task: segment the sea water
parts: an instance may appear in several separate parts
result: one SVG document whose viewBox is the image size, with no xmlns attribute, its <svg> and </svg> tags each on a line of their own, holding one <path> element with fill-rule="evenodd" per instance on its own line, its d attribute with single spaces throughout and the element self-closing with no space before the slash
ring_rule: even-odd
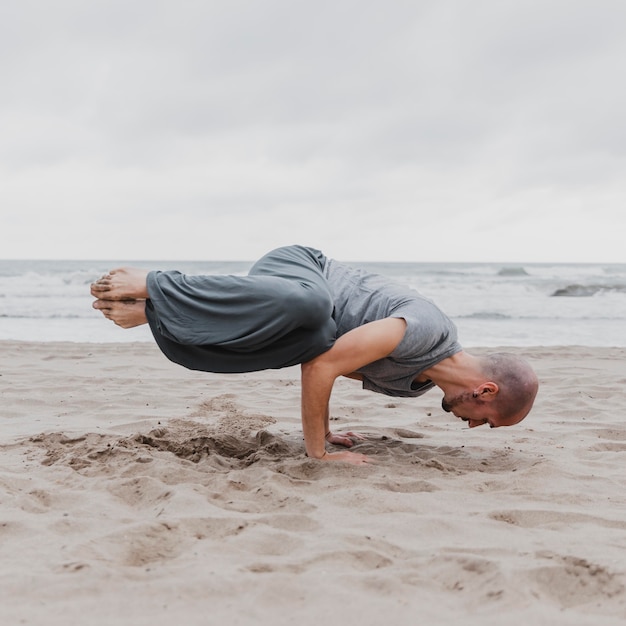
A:
<svg viewBox="0 0 626 626">
<path fill-rule="evenodd" d="M 351 263 L 410 286 L 437 303 L 457 325 L 460 341 L 466 347 L 583 345 L 588 346 L 626 346 L 626 264 L 535 264 L 469 263 Z M 245 274 L 253 263 L 246 261 L 231 262 L 119 261 L 86 261 L 0 260 L 0 340 L 102 342 L 153 341 L 148 326 L 127 330 L 120 329 L 93 309 L 88 285 L 109 269 L 123 265 L 133 265 L 150 269 L 176 269 L 191 274 Z"/>
</svg>

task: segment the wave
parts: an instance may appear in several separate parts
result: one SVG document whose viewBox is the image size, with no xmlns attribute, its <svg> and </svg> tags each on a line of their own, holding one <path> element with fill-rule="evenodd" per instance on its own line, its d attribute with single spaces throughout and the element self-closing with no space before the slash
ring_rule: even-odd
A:
<svg viewBox="0 0 626 626">
<path fill-rule="evenodd" d="M 514 319 L 512 316 L 505 314 L 497 312 L 490 312 L 487 311 L 483 312 L 477 312 L 465 315 L 461 315 L 456 317 L 456 319 L 470 319 L 493 320 L 497 320 Z"/>
<path fill-rule="evenodd" d="M 592 284 L 588 285 L 578 284 L 571 284 L 563 288 L 556 289 L 551 295 L 551 297 L 589 297 L 603 293 L 626 293 L 626 285 L 622 284 L 608 285 Z"/>
<path fill-rule="evenodd" d="M 462 315 L 452 315 L 451 317 L 454 321 L 469 320 L 503 321 L 518 322 L 543 323 L 578 322 L 605 322 L 620 320 L 625 320 L 624 316 L 620 314 L 614 316 L 608 315 L 556 315 L 543 316 L 539 315 L 510 315 L 493 312 L 479 312 L 475 313 Z"/>
<path fill-rule="evenodd" d="M 502 267 L 498 272 L 498 276 L 508 277 L 525 276 L 529 276 L 529 273 L 522 267 Z"/>
<path fill-rule="evenodd" d="M 40 314 L 36 313 L 28 314 L 4 314 L 0 313 L 0 319 L 39 319 L 43 320 L 62 319 L 83 319 L 94 318 L 93 314 L 86 315 L 72 314 Z"/>
<path fill-rule="evenodd" d="M 60 299 L 77 301 L 91 297 L 89 293 L 82 290 L 78 292 L 50 292 L 40 293 L 33 291 L 26 291 L 14 293 L 0 293 L 0 298 L 9 298 L 13 300 L 27 300 Z"/>
</svg>

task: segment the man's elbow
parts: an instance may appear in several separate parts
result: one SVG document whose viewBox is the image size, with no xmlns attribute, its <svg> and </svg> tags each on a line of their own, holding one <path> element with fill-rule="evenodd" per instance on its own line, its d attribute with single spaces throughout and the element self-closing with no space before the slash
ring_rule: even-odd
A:
<svg viewBox="0 0 626 626">
<path fill-rule="evenodd" d="M 324 353 L 311 360 L 301 364 L 301 370 L 303 379 L 310 378 L 333 380 L 337 378 L 340 373 L 336 371 L 336 368 L 332 360 L 326 355 L 329 353 Z"/>
</svg>

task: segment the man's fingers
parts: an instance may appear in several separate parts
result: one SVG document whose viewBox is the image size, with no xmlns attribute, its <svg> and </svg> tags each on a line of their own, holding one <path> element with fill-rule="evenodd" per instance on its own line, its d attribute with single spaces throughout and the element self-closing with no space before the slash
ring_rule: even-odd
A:
<svg viewBox="0 0 626 626">
<path fill-rule="evenodd" d="M 342 434 L 330 433 L 325 439 L 330 443 L 347 447 L 351 447 L 355 444 L 349 433 L 340 433 Z"/>
<path fill-rule="evenodd" d="M 360 440 L 365 440 L 366 438 L 362 434 L 355 432 L 349 431 L 344 434 L 355 439 Z"/>
<path fill-rule="evenodd" d="M 329 453 L 325 454 L 321 460 L 326 461 L 340 461 L 355 465 L 373 464 L 375 461 L 363 454 L 346 451 L 341 451 L 343 452 Z"/>
</svg>

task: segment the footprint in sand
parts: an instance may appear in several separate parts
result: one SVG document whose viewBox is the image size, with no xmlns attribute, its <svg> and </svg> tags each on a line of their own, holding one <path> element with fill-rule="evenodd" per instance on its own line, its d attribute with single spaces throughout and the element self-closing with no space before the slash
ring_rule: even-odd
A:
<svg viewBox="0 0 626 626">
<path fill-rule="evenodd" d="M 528 577 L 535 588 L 535 594 L 539 597 L 548 597 L 564 608 L 568 608 L 589 603 L 602 604 L 605 611 L 610 610 L 612 604 L 617 612 L 624 611 L 624 597 L 625 587 L 618 575 L 610 572 L 602 566 L 590 562 L 584 559 L 571 556 L 547 555 L 548 556 L 537 555 L 555 563 L 533 569 L 528 573 Z"/>
</svg>

